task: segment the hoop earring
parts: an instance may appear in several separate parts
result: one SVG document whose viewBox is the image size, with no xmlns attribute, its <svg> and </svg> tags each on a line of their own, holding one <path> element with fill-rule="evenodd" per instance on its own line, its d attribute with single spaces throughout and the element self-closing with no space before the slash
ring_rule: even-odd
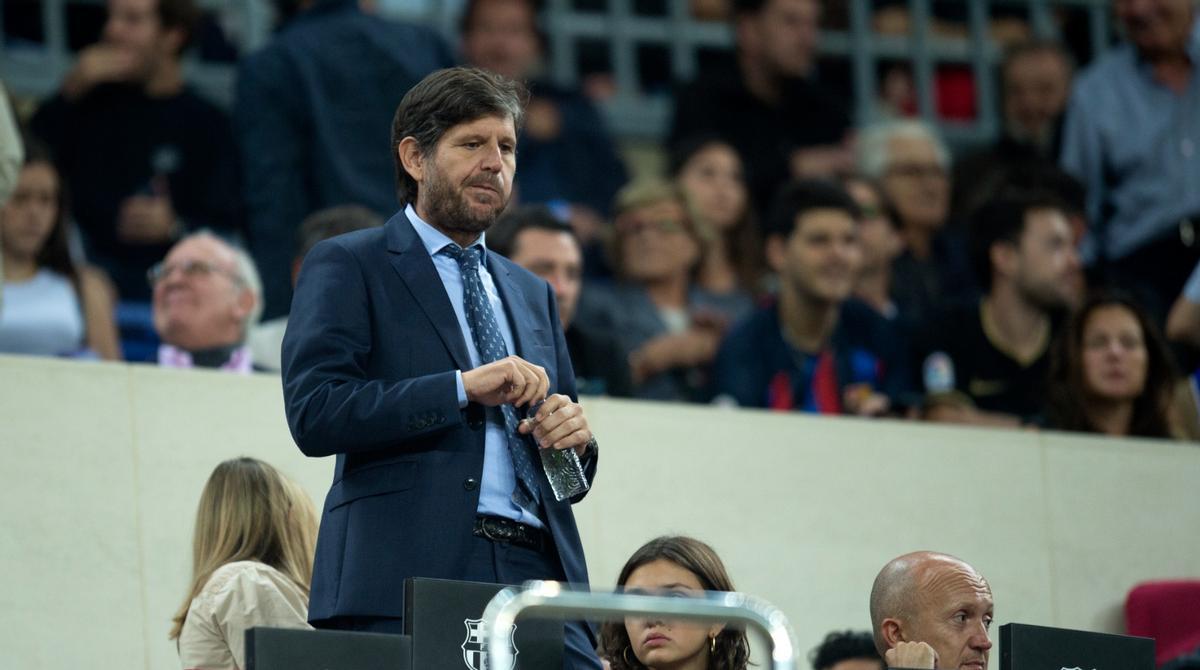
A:
<svg viewBox="0 0 1200 670">
<path fill-rule="evenodd" d="M 626 645 L 622 652 L 622 659 L 625 663 L 627 667 L 631 668 L 635 668 L 636 666 L 634 663 L 629 661 L 627 657 L 628 652 L 631 650 L 631 646 Z"/>
<path fill-rule="evenodd" d="M 710 655 L 715 655 L 716 651 L 717 636 L 713 635 L 710 639 Z"/>
</svg>

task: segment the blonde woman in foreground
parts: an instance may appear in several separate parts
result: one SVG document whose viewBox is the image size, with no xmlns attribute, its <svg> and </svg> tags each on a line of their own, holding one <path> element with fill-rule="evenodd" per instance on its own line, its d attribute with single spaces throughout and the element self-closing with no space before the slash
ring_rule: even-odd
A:
<svg viewBox="0 0 1200 670">
<path fill-rule="evenodd" d="M 176 639 L 182 667 L 186 670 L 221 670 L 245 668 L 244 631 L 255 626 L 306 628 L 309 590 L 318 522 L 313 504 L 303 489 L 264 462 L 250 458 L 236 458 L 218 464 L 204 488 L 197 513 L 193 552 L 193 577 L 190 591 L 174 619 L 169 638 Z"/>
</svg>

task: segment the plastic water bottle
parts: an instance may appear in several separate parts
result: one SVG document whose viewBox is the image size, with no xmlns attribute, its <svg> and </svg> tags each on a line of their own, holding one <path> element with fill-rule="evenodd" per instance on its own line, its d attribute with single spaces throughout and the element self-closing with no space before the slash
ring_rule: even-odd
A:
<svg viewBox="0 0 1200 670">
<path fill-rule="evenodd" d="M 561 501 L 577 496 L 587 491 L 589 487 L 583 466 L 574 448 L 563 449 L 539 448 L 538 452 L 546 475 L 556 500 Z M 526 413 L 526 421 L 532 421 L 543 402 L 531 403 Z"/>
</svg>

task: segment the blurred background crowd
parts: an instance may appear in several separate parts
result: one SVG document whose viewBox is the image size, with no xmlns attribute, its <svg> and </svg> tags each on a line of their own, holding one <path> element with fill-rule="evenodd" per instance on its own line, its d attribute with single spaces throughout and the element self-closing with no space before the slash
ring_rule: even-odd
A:
<svg viewBox="0 0 1200 670">
<path fill-rule="evenodd" d="M 245 372 L 277 370 L 295 276 L 307 251 L 324 238 L 384 223 L 398 209 L 388 138 L 395 109 L 408 88 L 434 69 L 466 63 L 525 81 L 530 92 L 512 203 L 485 242 L 552 284 L 582 392 L 641 399 L 1182 439 L 1200 438 L 1195 381 L 1200 343 L 1200 11 L 1193 0 L 554 0 L 273 0 L 107 0 L 5 0 L 0 18 L 2 75 L 10 101 L 0 119 L 0 245 L 3 265 L 0 352 L 134 361 Z"/>
</svg>

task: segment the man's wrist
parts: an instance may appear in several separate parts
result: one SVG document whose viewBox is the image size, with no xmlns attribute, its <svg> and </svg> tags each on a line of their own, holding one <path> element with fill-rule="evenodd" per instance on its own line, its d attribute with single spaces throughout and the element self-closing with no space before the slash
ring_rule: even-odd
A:
<svg viewBox="0 0 1200 670">
<path fill-rule="evenodd" d="M 464 409 L 468 404 L 468 396 L 467 396 L 463 379 L 463 375 L 461 370 L 456 370 L 455 373 L 456 391 L 458 404 L 459 409 Z"/>
</svg>

